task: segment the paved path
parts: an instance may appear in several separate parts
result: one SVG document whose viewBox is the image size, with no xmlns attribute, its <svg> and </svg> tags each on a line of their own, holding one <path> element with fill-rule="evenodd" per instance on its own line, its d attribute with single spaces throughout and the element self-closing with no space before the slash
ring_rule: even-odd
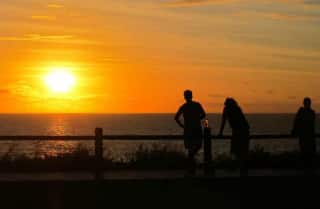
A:
<svg viewBox="0 0 320 209">
<path fill-rule="evenodd" d="M 8 182 L 31 181 L 89 181 L 94 180 L 94 174 L 89 172 L 51 172 L 49 173 L 0 173 L 0 182 Z M 146 179 L 150 180 L 157 179 L 183 179 L 185 175 L 185 170 L 155 170 L 151 171 L 135 170 L 130 170 L 126 171 L 110 171 L 104 173 L 104 180 L 139 180 Z M 262 176 L 300 176 L 304 174 L 300 171 L 294 170 L 280 170 L 261 169 L 257 170 L 249 170 L 249 176 L 255 177 Z M 226 178 L 239 177 L 239 172 L 233 171 L 217 170 L 214 177 L 217 178 Z M 202 171 L 198 171 L 196 178 L 206 178 Z M 318 170 L 316 174 L 320 176 L 320 170 Z"/>
</svg>

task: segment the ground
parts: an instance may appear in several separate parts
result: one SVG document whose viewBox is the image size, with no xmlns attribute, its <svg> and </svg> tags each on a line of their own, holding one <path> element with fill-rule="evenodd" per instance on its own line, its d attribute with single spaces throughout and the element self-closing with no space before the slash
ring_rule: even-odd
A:
<svg viewBox="0 0 320 209">
<path fill-rule="evenodd" d="M 33 209 L 42 208 L 65 209 L 69 208 L 82 209 L 107 208 L 113 207 L 118 208 L 160 208 L 226 208 L 230 209 L 247 208 L 320 208 L 317 191 L 320 186 L 320 180 L 318 176 L 313 176 L 307 177 L 294 174 L 290 175 L 285 174 L 269 176 L 254 175 L 244 178 L 240 178 L 236 175 L 222 176 L 216 178 L 199 176 L 195 178 L 185 178 L 178 173 L 168 178 L 160 171 L 154 173 L 145 173 L 133 172 L 130 174 L 113 174 L 121 178 L 112 178 L 112 171 L 105 175 L 106 178 L 100 182 L 94 181 L 92 174 L 85 173 L 80 175 L 59 173 L 51 174 L 28 174 L 29 177 L 22 174 L 1 174 L 0 177 L 1 199 L 0 208 L 8 209 L 13 208 Z M 7 175 L 7 179 L 3 178 Z M 33 179 L 29 178 L 33 175 Z M 140 177 L 144 174 L 144 178 Z"/>
</svg>

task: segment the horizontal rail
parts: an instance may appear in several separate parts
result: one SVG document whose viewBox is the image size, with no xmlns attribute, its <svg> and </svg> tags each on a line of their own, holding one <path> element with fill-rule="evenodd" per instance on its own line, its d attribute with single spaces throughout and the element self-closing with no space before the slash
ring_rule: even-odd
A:
<svg viewBox="0 0 320 209">
<path fill-rule="evenodd" d="M 94 140 L 95 138 L 95 136 L 26 136 L 20 135 L 22 136 L 0 136 L 0 141 L 35 141 L 39 140 L 50 141 L 61 141 L 59 140 L 68 141 L 83 141 Z"/>
<path fill-rule="evenodd" d="M 173 140 L 171 139 L 179 140 L 183 140 L 185 136 L 181 135 L 106 135 L 102 138 L 105 140 Z M 268 134 L 264 135 L 251 135 L 250 138 L 255 140 L 260 139 L 281 139 L 296 138 L 295 136 L 287 134 L 280 134 L 276 135 L 272 134 Z M 230 139 L 232 135 L 225 135 L 223 136 L 212 136 L 211 138 L 214 140 L 219 140 Z M 317 134 L 316 137 L 319 138 L 320 134 Z"/>
<path fill-rule="evenodd" d="M 26 136 L 20 135 L 18 136 L 0 136 L 0 141 L 35 141 L 39 140 L 50 141 L 86 141 L 95 140 L 95 136 L 69 136 L 71 135 L 63 136 Z M 126 140 L 130 141 L 130 140 L 134 141 L 143 140 L 183 140 L 183 135 L 104 135 L 102 140 Z M 293 139 L 297 137 L 287 134 L 264 134 L 262 135 L 251 135 L 250 138 L 254 140 L 265 139 Z M 229 139 L 231 138 L 230 134 L 225 136 L 212 136 L 213 141 L 214 140 L 220 140 Z M 316 137 L 320 139 L 320 134 L 317 134 Z"/>
</svg>

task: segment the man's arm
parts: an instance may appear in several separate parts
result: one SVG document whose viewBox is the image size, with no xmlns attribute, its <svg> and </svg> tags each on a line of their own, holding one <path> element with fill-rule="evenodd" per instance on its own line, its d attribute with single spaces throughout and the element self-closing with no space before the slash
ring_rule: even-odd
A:
<svg viewBox="0 0 320 209">
<path fill-rule="evenodd" d="M 184 128 L 184 125 L 181 121 L 181 117 L 183 110 L 182 112 L 182 108 L 181 106 L 176 114 L 175 119 L 175 120 L 180 127 L 183 128 Z"/>
<path fill-rule="evenodd" d="M 206 118 L 206 114 L 201 104 L 199 104 L 200 108 L 200 119 L 202 120 Z"/>
</svg>

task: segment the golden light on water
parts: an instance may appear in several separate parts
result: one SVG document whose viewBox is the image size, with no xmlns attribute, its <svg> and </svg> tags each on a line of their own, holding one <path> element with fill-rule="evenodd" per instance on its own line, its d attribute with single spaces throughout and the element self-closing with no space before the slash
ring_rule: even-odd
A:
<svg viewBox="0 0 320 209">
<path fill-rule="evenodd" d="M 45 77 L 44 79 L 46 84 L 49 89 L 50 90 L 55 93 L 67 93 L 71 91 L 72 89 L 76 84 L 76 79 L 75 75 L 73 75 L 70 69 L 62 67 L 58 67 L 51 70 L 49 72 Z"/>
</svg>

